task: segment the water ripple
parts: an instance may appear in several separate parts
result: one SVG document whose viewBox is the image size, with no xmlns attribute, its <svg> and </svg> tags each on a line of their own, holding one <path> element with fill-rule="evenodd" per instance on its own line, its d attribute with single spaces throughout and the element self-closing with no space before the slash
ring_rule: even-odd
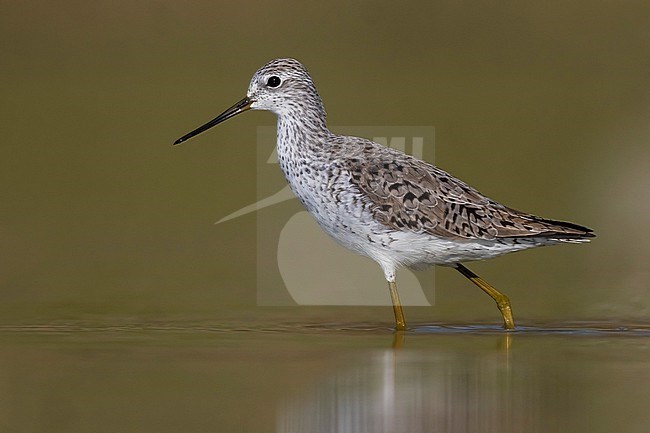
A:
<svg viewBox="0 0 650 433">
<path fill-rule="evenodd" d="M 324 322 L 311 323 L 301 322 L 271 323 L 227 323 L 205 322 L 152 322 L 111 324 L 90 322 L 58 322 L 54 323 L 20 324 L 0 324 L 0 333 L 72 334 L 77 333 L 140 333 L 144 332 L 161 333 L 326 333 L 390 334 L 395 331 L 384 323 L 346 323 Z M 581 322 L 556 322 L 558 323 L 520 325 L 514 330 L 506 331 L 498 325 L 490 324 L 460 325 L 437 323 L 424 323 L 411 325 L 404 334 L 418 335 L 435 334 L 472 334 L 476 335 L 495 334 L 535 335 L 604 336 L 650 337 L 650 324 L 641 323 Z"/>
</svg>

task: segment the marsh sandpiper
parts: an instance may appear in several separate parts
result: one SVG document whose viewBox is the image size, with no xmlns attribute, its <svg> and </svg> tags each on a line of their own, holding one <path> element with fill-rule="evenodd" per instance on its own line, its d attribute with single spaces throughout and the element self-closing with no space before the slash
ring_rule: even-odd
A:
<svg viewBox="0 0 650 433">
<path fill-rule="evenodd" d="M 588 242 L 594 235 L 591 229 L 576 224 L 547 219 L 512 209 L 486 197 L 467 184 L 429 163 L 363 138 L 333 134 L 327 127 L 324 106 L 309 73 L 301 63 L 293 59 L 275 59 L 262 66 L 252 77 L 246 97 L 209 122 L 178 139 L 174 144 L 178 144 L 246 110 L 267 110 L 277 114 L 277 153 L 280 166 L 293 192 L 319 224 L 322 229 L 342 245 L 377 262 L 381 267 L 388 283 L 397 330 L 407 329 L 394 275 L 399 267 L 422 268 L 432 265 L 452 266 L 493 298 L 503 316 L 504 328 L 513 330 L 515 326 L 509 299 L 463 265 L 463 262 L 487 259 L 507 253 L 546 245 Z"/>
</svg>

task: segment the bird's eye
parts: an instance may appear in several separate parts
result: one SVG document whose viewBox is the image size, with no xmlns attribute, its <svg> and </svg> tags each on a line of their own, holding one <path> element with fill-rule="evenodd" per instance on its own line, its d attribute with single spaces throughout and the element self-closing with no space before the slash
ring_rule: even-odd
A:
<svg viewBox="0 0 650 433">
<path fill-rule="evenodd" d="M 277 87 L 281 84 L 281 80 L 279 77 L 275 76 L 272 76 L 268 78 L 267 83 L 268 86 L 273 88 Z"/>
</svg>

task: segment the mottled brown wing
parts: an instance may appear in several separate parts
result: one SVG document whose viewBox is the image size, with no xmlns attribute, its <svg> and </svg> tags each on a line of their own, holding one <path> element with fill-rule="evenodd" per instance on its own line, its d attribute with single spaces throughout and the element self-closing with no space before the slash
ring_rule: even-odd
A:
<svg viewBox="0 0 650 433">
<path fill-rule="evenodd" d="M 349 159 L 347 165 L 352 181 L 370 201 L 376 219 L 388 227 L 402 231 L 407 230 L 420 233 L 424 232 L 447 238 L 492 240 L 496 238 L 511 238 L 537 236 L 567 238 L 589 237 L 591 230 L 574 224 L 548 220 L 508 208 L 484 196 L 470 186 L 432 165 L 388 148 L 366 147 L 366 153 Z"/>
</svg>

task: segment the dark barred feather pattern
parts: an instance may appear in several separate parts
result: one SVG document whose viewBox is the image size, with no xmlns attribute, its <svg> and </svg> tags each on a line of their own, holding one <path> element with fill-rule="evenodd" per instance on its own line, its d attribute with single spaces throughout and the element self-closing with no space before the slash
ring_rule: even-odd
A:
<svg viewBox="0 0 650 433">
<path fill-rule="evenodd" d="M 347 159 L 346 169 L 350 172 L 352 181 L 371 202 L 375 219 L 390 228 L 430 234 L 450 239 L 491 240 L 506 238 L 522 238 L 541 237 L 563 241 L 579 240 L 593 236 L 592 230 L 575 224 L 541 218 L 506 207 L 486 197 L 470 186 L 432 165 L 395 150 L 386 148 L 369 141 L 360 155 Z"/>
</svg>

